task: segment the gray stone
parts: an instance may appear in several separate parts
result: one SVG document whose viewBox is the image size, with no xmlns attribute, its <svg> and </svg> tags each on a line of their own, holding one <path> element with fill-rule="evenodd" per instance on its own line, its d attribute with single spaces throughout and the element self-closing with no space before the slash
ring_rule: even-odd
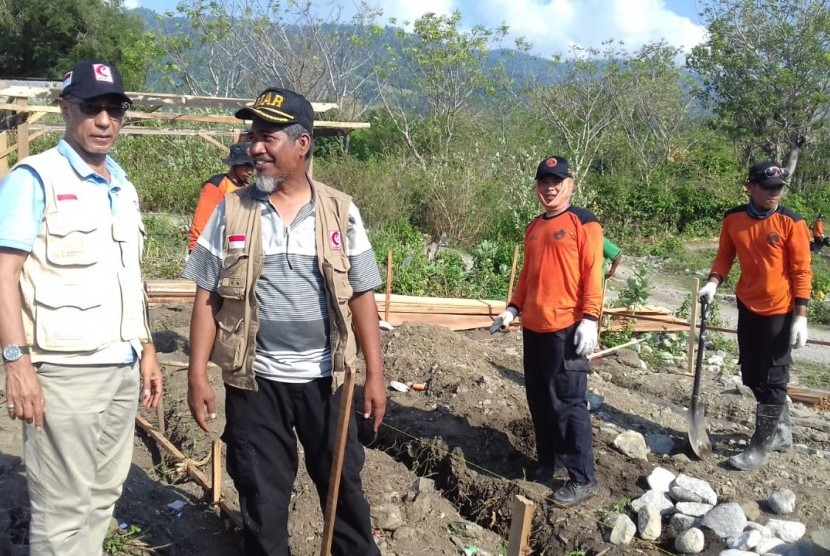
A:
<svg viewBox="0 0 830 556">
<path fill-rule="evenodd" d="M 684 474 L 679 474 L 671 486 L 669 492 L 672 498 L 679 502 L 702 502 L 708 504 L 716 505 L 718 499 L 717 494 L 707 482 L 703 480 L 694 478 Z"/>
<path fill-rule="evenodd" d="M 787 546 L 783 540 L 774 537 L 762 539 L 756 547 L 755 550 L 758 554 L 786 554 Z"/>
<path fill-rule="evenodd" d="M 636 352 L 625 348 L 620 350 L 616 353 L 616 357 L 617 361 L 623 365 L 636 369 L 641 369 L 641 360 Z"/>
<path fill-rule="evenodd" d="M 704 532 L 697 528 L 691 528 L 676 536 L 674 545 L 676 550 L 682 553 L 693 554 L 699 553 L 704 549 L 705 543 Z"/>
<path fill-rule="evenodd" d="M 658 455 L 669 454 L 674 450 L 675 444 L 673 439 L 669 435 L 661 434 L 647 434 L 645 438 L 646 443 L 651 452 Z"/>
<path fill-rule="evenodd" d="M 744 513 L 748 520 L 754 522 L 759 520 L 761 516 L 761 512 L 759 504 L 755 501 L 749 501 L 740 503 L 742 510 L 743 508 Z"/>
<path fill-rule="evenodd" d="M 636 532 L 636 527 L 632 520 L 627 515 L 621 514 L 611 514 L 605 519 L 605 523 L 611 530 L 607 541 L 617 546 L 622 546 L 630 544 L 633 539 Z"/>
<path fill-rule="evenodd" d="M 675 505 L 675 509 L 679 512 L 683 514 L 695 517 L 702 517 L 714 507 L 714 505 L 697 502 L 679 502 Z"/>
<path fill-rule="evenodd" d="M 649 490 L 642 496 L 632 501 L 631 506 L 633 511 L 638 512 L 643 507 L 648 504 L 653 504 L 662 515 L 665 516 L 670 515 L 675 512 L 674 506 L 667 493 L 654 490 Z"/>
<path fill-rule="evenodd" d="M 830 555 L 830 529 L 825 529 L 816 531 L 811 534 L 811 539 L 815 545 L 823 549 Z"/>
<path fill-rule="evenodd" d="M 676 475 L 670 471 L 662 467 L 656 467 L 649 475 L 646 479 L 650 489 L 661 492 L 668 492 L 671 484 L 676 477 Z"/>
<path fill-rule="evenodd" d="M 421 493 L 427 492 L 427 493 L 435 491 L 435 484 L 434 480 L 424 477 L 420 477 L 414 481 L 410 487 L 414 492 Z"/>
<path fill-rule="evenodd" d="M 744 529 L 747 523 L 747 520 L 739 504 L 732 502 L 717 505 L 704 516 L 702 525 L 710 529 L 720 538 L 726 538 L 730 536 L 740 534 Z"/>
<path fill-rule="evenodd" d="M 796 495 L 791 489 L 782 489 L 772 493 L 767 501 L 768 504 L 773 513 L 781 515 L 789 514 L 794 511 L 796 503 Z"/>
<path fill-rule="evenodd" d="M 390 531 L 393 531 L 405 524 L 401 510 L 397 505 L 390 503 L 386 503 L 377 505 L 371 507 L 371 516 L 377 528 Z"/>
<path fill-rule="evenodd" d="M 658 509 L 652 504 L 648 504 L 638 511 L 638 528 L 641 539 L 652 541 L 658 539 L 662 532 L 662 524 L 661 515 Z"/>
<path fill-rule="evenodd" d="M 414 501 L 406 507 L 407 523 L 416 523 L 426 518 L 431 512 L 432 508 L 437 506 L 438 502 L 435 498 L 436 494 L 432 493 L 425 492 L 418 494 Z"/>
<path fill-rule="evenodd" d="M 591 392 L 587 392 L 586 394 L 588 406 L 588 411 L 595 411 L 601 407 L 604 403 L 604 397 L 598 394 Z"/>
<path fill-rule="evenodd" d="M 407 526 L 402 526 L 395 530 L 393 537 L 396 543 L 414 546 L 418 546 L 422 541 L 423 537 L 423 533 L 416 528 Z"/>
<path fill-rule="evenodd" d="M 692 527 L 700 527 L 703 518 L 694 517 L 680 513 L 676 513 L 671 516 L 669 524 L 676 533 L 680 533 Z"/>
<path fill-rule="evenodd" d="M 751 530 L 749 531 L 745 531 L 738 535 L 731 536 L 726 539 L 726 543 L 729 548 L 744 550 L 751 550 L 763 539 L 761 532 L 757 530 Z"/>
<path fill-rule="evenodd" d="M 770 538 L 773 536 L 770 530 L 765 526 L 753 521 L 749 521 L 745 527 L 744 531 L 756 530 L 760 532 L 762 538 Z"/>
<path fill-rule="evenodd" d="M 811 541 L 803 539 L 795 543 L 788 545 L 787 556 L 826 556 L 828 552 L 818 547 Z"/>
<path fill-rule="evenodd" d="M 773 536 L 778 538 L 787 543 L 792 543 L 797 541 L 803 537 L 806 531 L 806 525 L 800 522 L 771 519 L 766 523 L 766 527 L 769 529 Z"/>
<path fill-rule="evenodd" d="M 630 458 L 646 461 L 649 450 L 644 439 L 643 435 L 636 431 L 628 430 L 617 436 L 613 442 L 614 446 L 622 453 Z"/>
<path fill-rule="evenodd" d="M 718 556 L 757 556 L 757 553 L 749 551 L 745 551 L 737 549 L 727 549 L 720 552 Z"/>
</svg>

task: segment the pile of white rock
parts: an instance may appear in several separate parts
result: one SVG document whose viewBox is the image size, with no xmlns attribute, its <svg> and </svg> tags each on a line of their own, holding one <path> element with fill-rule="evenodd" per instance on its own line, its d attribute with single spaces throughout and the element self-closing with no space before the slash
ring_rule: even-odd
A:
<svg viewBox="0 0 830 556">
<path fill-rule="evenodd" d="M 769 519 L 763 524 L 748 520 L 742 505 L 735 502 L 719 502 L 717 493 L 706 481 L 683 474 L 677 475 L 662 467 L 656 467 L 646 479 L 650 489 L 631 503 L 631 508 L 636 514 L 636 523 L 625 513 L 614 513 L 605 517 L 605 524 L 608 529 L 607 541 L 619 546 L 631 544 L 635 535 L 646 541 L 668 540 L 674 535 L 674 549 L 683 554 L 695 554 L 704 551 L 706 540 L 705 530 L 723 541 L 727 548 L 721 552 L 721 556 L 746 556 L 762 554 L 797 556 L 811 556 L 819 553 L 813 543 L 802 539 L 807 529 L 803 523 L 778 519 Z M 767 501 L 770 510 L 777 515 L 786 515 L 795 509 L 795 494 L 790 490 L 784 489 L 772 493 Z"/>
</svg>

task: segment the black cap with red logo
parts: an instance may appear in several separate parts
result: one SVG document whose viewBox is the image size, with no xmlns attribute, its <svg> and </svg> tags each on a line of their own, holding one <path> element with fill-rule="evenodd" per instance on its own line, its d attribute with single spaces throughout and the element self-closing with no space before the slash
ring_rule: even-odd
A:
<svg viewBox="0 0 830 556">
<path fill-rule="evenodd" d="M 567 160 L 560 156 L 551 156 L 543 160 L 538 166 L 535 178 L 537 181 L 546 175 L 552 175 L 562 179 L 569 178 L 573 178 L 573 171 Z"/>
<path fill-rule="evenodd" d="M 84 101 L 106 95 L 113 95 L 126 102 L 131 103 L 131 99 L 125 94 L 122 79 L 117 69 L 109 63 L 98 60 L 85 60 L 75 65 L 71 70 L 64 75 L 62 82 L 60 96 L 64 97 L 69 95 Z"/>
</svg>

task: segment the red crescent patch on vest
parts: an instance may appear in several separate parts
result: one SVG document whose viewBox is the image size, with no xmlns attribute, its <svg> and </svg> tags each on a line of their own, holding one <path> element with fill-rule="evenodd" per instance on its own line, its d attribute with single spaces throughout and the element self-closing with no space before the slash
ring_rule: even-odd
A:
<svg viewBox="0 0 830 556">
<path fill-rule="evenodd" d="M 329 231 L 330 246 L 333 251 L 342 251 L 342 241 L 341 234 L 339 230 Z"/>
</svg>

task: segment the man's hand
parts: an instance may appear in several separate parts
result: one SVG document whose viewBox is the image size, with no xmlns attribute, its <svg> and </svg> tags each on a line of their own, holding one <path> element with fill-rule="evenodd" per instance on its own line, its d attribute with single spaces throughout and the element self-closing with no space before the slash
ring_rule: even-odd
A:
<svg viewBox="0 0 830 556">
<path fill-rule="evenodd" d="M 207 379 L 206 372 L 196 379 L 189 377 L 188 385 L 187 400 L 192 416 L 199 426 L 207 433 L 212 433 L 207 421 L 209 417 L 211 421 L 216 419 L 215 394 Z"/>
<path fill-rule="evenodd" d="M 518 311 L 512 307 L 508 307 L 507 310 L 500 314 L 494 321 L 489 330 L 490 334 L 494 334 L 499 331 L 507 328 L 517 315 Z"/>
<path fill-rule="evenodd" d="M 796 315 L 793 319 L 790 334 L 790 345 L 797 349 L 805 346 L 807 341 L 808 336 L 807 317 Z"/>
<path fill-rule="evenodd" d="M 141 378 L 141 386 L 140 405 L 145 409 L 154 409 L 162 398 L 163 378 L 159 362 L 153 345 L 150 343 L 144 345 L 139 365 Z"/>
<path fill-rule="evenodd" d="M 575 332 L 574 341 L 576 348 L 576 352 L 579 357 L 586 357 L 591 354 L 596 346 L 598 333 L 597 332 L 597 321 L 586 319 L 582 319 Z"/>
<path fill-rule="evenodd" d="M 713 302 L 716 291 L 718 286 L 716 282 L 712 281 L 708 281 L 702 288 L 701 287 L 698 293 L 700 301 L 709 304 Z"/>
<path fill-rule="evenodd" d="M 375 376 L 368 376 L 364 385 L 364 419 L 373 418 L 373 431 L 377 432 L 380 426 L 385 413 L 386 405 L 386 389 L 382 374 Z"/>
<path fill-rule="evenodd" d="M 5 386 L 7 409 L 10 418 L 24 420 L 28 423 L 33 423 L 38 431 L 42 431 L 45 413 L 45 398 L 39 381 L 29 355 L 26 355 L 14 362 L 5 362 L 6 379 Z"/>
</svg>

